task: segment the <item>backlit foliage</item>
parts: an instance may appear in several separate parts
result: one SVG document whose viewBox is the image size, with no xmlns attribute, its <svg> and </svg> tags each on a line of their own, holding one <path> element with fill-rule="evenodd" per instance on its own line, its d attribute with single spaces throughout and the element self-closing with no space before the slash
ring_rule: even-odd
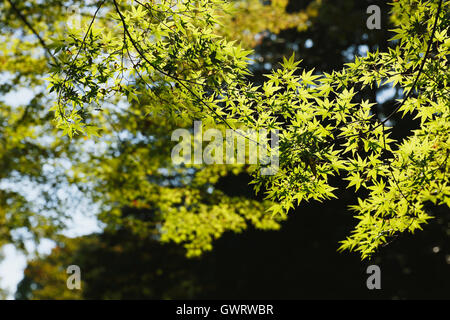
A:
<svg viewBox="0 0 450 320">
<path fill-rule="evenodd" d="M 393 46 L 386 52 L 370 52 L 364 57 L 357 57 L 343 69 L 327 74 L 317 74 L 312 70 L 304 70 L 294 57 L 284 59 L 281 67 L 271 72 L 262 86 L 257 87 L 248 82 L 252 36 L 235 37 L 245 42 L 240 45 L 221 24 L 231 25 L 240 15 L 224 18 L 225 14 L 236 9 L 235 3 L 217 0 L 177 1 L 98 1 L 91 15 L 83 20 L 82 27 L 54 29 L 47 50 L 52 62 L 48 90 L 57 94 L 51 109 L 54 113 L 56 126 L 76 144 L 80 143 L 80 136 L 91 138 L 100 146 L 93 158 L 77 167 L 73 182 L 91 185 L 97 200 L 104 202 L 101 218 L 111 226 L 127 224 L 143 235 L 155 234 L 163 240 L 184 243 L 190 256 L 211 249 L 211 242 L 227 230 L 241 231 L 249 220 L 258 227 L 272 229 L 279 227 L 276 219 L 283 219 L 289 210 L 308 200 L 322 201 L 334 197 L 330 176 L 338 175 L 348 182 L 348 187 L 366 193 L 351 207 L 358 221 L 350 236 L 341 243 L 340 250 L 357 250 L 364 259 L 403 232 L 415 232 L 432 218 L 426 211 L 427 202 L 449 206 L 448 169 L 449 141 L 449 3 L 441 0 L 423 1 L 399 0 L 392 4 Z M 164 134 L 178 127 L 190 127 L 193 120 L 202 120 L 206 127 L 265 129 L 280 131 L 280 169 L 274 176 L 260 176 L 259 168 L 227 167 L 173 167 L 169 162 L 170 144 Z M 209 187 L 229 170 L 252 172 L 256 191 L 264 191 L 267 201 L 261 204 L 252 200 L 228 197 Z M 403 89 L 403 96 L 391 114 L 381 120 L 374 116 L 375 101 L 361 100 L 356 96 L 365 86 L 381 86 L 387 84 Z M 390 137 L 389 119 L 396 113 L 410 113 L 420 120 L 420 127 L 401 142 Z M 275 32 L 308 20 L 305 15 L 289 16 L 282 25 L 256 23 L 250 34 L 266 28 Z M 287 1 L 274 1 L 262 10 L 262 15 L 281 16 Z M 139 207 L 152 218 L 122 217 L 121 208 L 128 205 Z M 242 6 L 259 6 L 256 1 L 247 1 Z M 117 146 L 120 151 L 117 155 L 109 154 Z"/>
</svg>

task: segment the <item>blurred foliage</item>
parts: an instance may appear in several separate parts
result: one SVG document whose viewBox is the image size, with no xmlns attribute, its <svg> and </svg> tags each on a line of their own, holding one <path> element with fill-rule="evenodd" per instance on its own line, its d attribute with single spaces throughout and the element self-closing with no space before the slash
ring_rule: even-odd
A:
<svg viewBox="0 0 450 320">
<path fill-rule="evenodd" d="M 94 104 L 78 114 L 80 121 L 91 121 L 101 128 L 101 138 L 95 137 L 97 131 L 86 132 L 95 141 L 95 145 L 81 136 L 60 137 L 49 121 L 53 116 L 48 107 L 55 101 L 55 95 L 46 96 L 42 78 L 49 73 L 42 47 L 6 1 L 0 8 L 5 14 L 0 22 L 4 37 L 11 41 L 1 43 L 0 69 L 10 77 L 1 88 L 3 94 L 16 91 L 17 85 L 33 87 L 36 94 L 29 106 L 4 106 L 13 110 L 2 116 L 9 124 L 4 136 L 2 180 L 14 179 L 17 184 L 28 178 L 41 186 L 53 185 L 43 193 L 44 207 L 32 206 L 20 193 L 4 190 L 2 233 L 3 243 L 17 243 L 23 246 L 23 239 L 11 237 L 11 231 L 26 227 L 36 238 L 53 236 L 59 243 L 49 257 L 30 262 L 17 294 L 18 298 L 180 298 L 217 297 L 274 297 L 269 294 L 286 297 L 320 297 L 361 292 L 356 286 L 334 278 L 351 279 L 355 269 L 362 268 L 358 261 L 345 262 L 334 256 L 336 245 L 354 224 L 344 212 L 354 197 L 354 191 L 340 192 L 346 185 L 338 178 L 335 184 L 340 200 L 314 207 L 301 203 L 281 236 L 254 231 L 252 225 L 262 229 L 279 229 L 283 215 L 272 221 L 265 211 L 273 204 L 254 196 L 250 189 L 240 190 L 242 184 L 247 185 L 251 168 L 240 166 L 199 166 L 174 168 L 170 161 L 171 143 L 167 133 L 178 127 L 191 127 L 191 120 L 178 116 L 186 111 L 201 115 L 201 110 L 194 102 L 182 107 L 181 96 L 168 94 L 163 86 L 147 97 L 136 93 L 147 88 L 145 82 L 137 76 L 126 86 L 137 91 L 126 91 L 126 100 L 114 98 L 100 108 Z M 363 49 L 386 51 L 390 45 L 386 41 L 393 35 L 385 29 L 368 31 L 365 25 L 365 9 L 372 1 L 343 1 L 338 4 L 328 1 L 276 1 L 264 6 L 257 1 L 237 1 L 232 17 L 224 16 L 224 27 L 216 31 L 230 40 L 242 39 L 244 48 L 255 47 L 255 63 L 250 65 L 252 83 L 264 83 L 262 75 L 294 51 L 307 69 L 316 68 L 314 75 L 339 69 Z M 431 273 L 412 257 L 429 258 L 437 274 L 444 277 L 447 265 L 448 208 L 432 206 L 426 211 L 440 214 L 434 231 L 444 235 L 443 240 L 429 232 L 410 246 L 423 246 L 423 251 L 398 246 L 396 241 L 375 258 L 404 267 L 397 274 L 411 274 L 411 269 Z M 83 194 L 91 196 L 100 206 L 99 219 L 107 224 L 104 234 L 66 240 L 55 236 L 71 207 L 55 196 L 55 190 L 66 188 L 68 184 L 77 185 Z M 46 40 L 65 31 L 66 8 L 61 1 L 29 1 L 17 3 L 17 7 Z M 78 263 L 82 267 L 83 292 L 65 289 L 65 266 Z M 421 124 L 407 115 L 400 123 L 400 115 L 395 115 L 392 137 L 402 139 Z M 171 230 L 162 239 L 184 244 L 190 257 L 212 249 L 213 239 L 218 247 L 201 260 L 184 260 L 185 252 L 175 245 L 158 243 L 162 230 Z M 405 280 L 389 279 L 408 291 L 388 290 L 385 297 L 413 297 L 418 291 Z M 355 98 L 374 101 L 385 87 L 367 87 L 355 92 Z M 371 109 L 381 119 L 394 108 L 393 99 Z M 429 281 L 439 298 L 445 293 L 449 283 L 434 278 Z M 96 5 L 74 2 L 86 13 L 85 21 L 89 22 Z M 389 23 L 388 6 L 381 3 L 384 27 Z M 318 274 L 329 271 L 331 260 L 337 268 L 319 281 Z M 317 288 L 306 279 L 308 272 L 316 275 Z M 110 28 L 112 22 L 101 15 L 97 21 Z M 77 50 L 63 48 L 60 52 L 70 58 Z M 21 115 L 25 118 L 15 130 L 11 123 Z M 44 163 L 59 169 L 43 173 Z M 181 108 L 175 114 L 167 111 L 169 105 Z M 61 162 L 68 158 L 72 164 L 68 171 Z M 242 236 L 230 235 L 227 231 L 239 232 L 249 228 Z M 326 230 L 318 231 L 317 218 L 327 222 L 319 225 Z M 41 215 L 45 211 L 56 211 L 48 217 Z M 434 254 L 430 247 L 439 247 L 440 253 Z M 265 287 L 260 286 L 261 278 L 268 279 Z M 17 36 L 17 29 L 25 33 L 26 37 Z M 48 6 L 52 6 L 52 16 L 47 14 Z M 433 21 L 430 17 L 427 28 L 431 29 Z M 114 9 L 108 2 L 105 11 Z M 305 263 L 307 256 L 315 262 Z M 396 98 L 402 98 L 399 87 Z M 327 293 L 327 280 L 332 289 Z M 357 194 L 366 197 L 360 189 Z M 321 215 L 315 218 L 307 213 Z"/>
<path fill-rule="evenodd" d="M 197 283 L 192 267 L 195 262 L 185 261 L 184 253 L 181 247 L 171 244 L 162 245 L 159 241 L 148 238 L 139 238 L 127 231 L 123 230 L 115 233 L 106 233 L 99 235 L 91 235 L 80 238 L 66 239 L 54 248 L 48 259 L 31 261 L 25 271 L 25 278 L 19 285 L 16 295 L 16 299 L 79 299 L 88 297 L 92 299 L 131 299 L 135 298 L 164 299 L 191 298 L 198 294 L 200 289 Z M 81 268 L 81 290 L 68 290 L 63 284 L 67 278 L 65 265 L 76 264 Z"/>
<path fill-rule="evenodd" d="M 299 32 L 306 31 L 311 24 L 311 20 L 317 16 L 322 0 L 316 0 L 312 1 L 304 8 L 295 12 L 288 12 L 287 9 L 289 4 L 289 0 L 275 0 L 271 1 L 249 0 L 244 1 L 235 1 L 233 8 L 223 19 L 223 27 L 220 31 L 221 34 L 230 39 L 242 42 L 245 47 L 253 47 L 260 44 L 268 33 L 277 34 L 284 30 L 293 29 Z"/>
</svg>

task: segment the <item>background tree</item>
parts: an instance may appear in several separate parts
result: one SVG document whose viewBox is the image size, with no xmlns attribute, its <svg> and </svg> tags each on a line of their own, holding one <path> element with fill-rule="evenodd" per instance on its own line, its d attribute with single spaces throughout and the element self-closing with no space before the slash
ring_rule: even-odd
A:
<svg viewBox="0 0 450 320">
<path fill-rule="evenodd" d="M 242 202 L 242 197 L 241 193 L 236 192 L 234 185 L 239 185 L 240 182 L 247 181 L 248 177 L 245 173 L 235 177 L 229 174 L 231 170 L 221 174 L 222 178 L 219 179 L 217 172 L 223 170 L 218 168 L 196 168 L 197 170 L 194 175 L 190 174 L 190 170 L 184 170 L 178 171 L 176 175 L 163 171 L 161 172 L 153 173 L 162 167 L 161 164 L 166 164 L 164 158 L 168 159 L 167 156 L 161 156 L 161 160 L 157 163 L 154 157 L 150 162 L 149 160 L 147 166 L 150 167 L 149 174 L 147 172 L 143 172 L 142 166 L 137 166 L 136 163 L 146 163 L 144 159 L 149 158 L 150 154 L 148 151 L 148 147 L 149 141 L 144 138 L 150 136 L 150 133 L 159 138 L 152 138 L 158 141 L 161 141 L 161 145 L 159 150 L 163 150 L 166 147 L 166 151 L 161 151 L 161 154 L 167 154 L 167 150 L 171 148 L 169 148 L 164 145 L 164 132 L 159 133 L 158 129 L 163 121 L 167 121 L 167 117 L 165 113 L 162 117 L 154 117 L 155 124 L 152 128 L 147 122 L 148 120 L 153 118 L 150 116 L 142 117 L 138 114 L 136 118 L 143 122 L 138 124 L 133 124 L 132 120 L 130 124 L 130 118 L 133 119 L 133 118 L 129 116 L 135 116 L 137 115 L 132 113 L 122 114 L 122 110 L 117 110 L 112 109 L 110 119 L 105 120 L 97 119 L 95 120 L 100 121 L 105 121 L 105 127 L 103 127 L 102 137 L 108 137 L 108 134 L 113 135 L 119 131 L 113 127 L 119 128 L 123 128 L 125 122 L 125 127 L 127 128 L 128 134 L 123 134 L 117 142 L 111 138 L 109 146 L 105 148 L 105 152 L 99 155 L 96 155 L 97 159 L 86 161 L 84 165 L 79 166 L 81 174 L 77 174 L 71 175 L 72 179 L 72 182 L 76 182 L 86 188 L 85 184 L 83 179 L 86 178 L 82 175 L 87 172 L 91 174 L 97 181 L 97 182 L 93 187 L 90 192 L 95 191 L 98 200 L 107 198 L 109 203 L 113 203 L 116 205 L 112 207 L 105 206 L 102 213 L 100 216 L 107 224 L 110 230 L 119 228 L 124 225 L 127 226 L 129 225 L 132 230 L 134 234 L 141 235 L 141 237 L 149 234 L 154 230 L 154 226 L 161 222 L 161 217 L 158 217 L 158 211 L 163 212 L 167 212 L 166 210 L 174 207 L 174 203 L 176 203 L 178 207 L 181 203 L 181 208 L 190 208 L 190 203 L 186 203 L 182 196 L 188 196 L 195 199 L 195 204 L 203 208 L 204 212 L 211 212 L 210 208 L 219 209 L 215 213 L 220 212 L 220 208 L 227 208 L 225 219 L 229 220 L 228 228 L 225 222 L 225 228 L 222 226 L 218 228 L 219 232 L 224 231 L 227 229 L 236 230 L 240 230 L 244 226 L 241 221 L 242 221 L 240 217 L 245 217 L 249 220 L 259 223 L 258 219 L 263 218 L 263 216 L 259 213 L 263 213 L 265 208 L 260 206 L 261 210 L 244 213 L 236 211 L 233 215 L 233 211 L 228 209 L 230 205 L 230 201 L 234 200 L 240 202 L 233 205 L 236 209 L 239 209 L 239 206 Z M 267 268 L 262 269 L 261 273 L 254 273 L 252 266 L 257 269 L 258 269 L 256 264 L 252 265 L 251 261 L 245 260 L 240 260 L 240 262 L 235 264 L 231 263 L 223 264 L 225 266 L 230 266 L 234 267 L 233 272 L 229 272 L 230 278 L 225 277 L 221 278 L 222 280 L 222 286 L 218 285 L 217 287 L 223 289 L 215 292 L 216 296 L 224 296 L 232 294 L 233 290 L 240 289 L 236 292 L 241 292 L 243 296 L 247 294 L 250 296 L 257 296 L 258 292 L 261 296 L 265 295 L 268 296 L 272 292 L 276 292 L 280 295 L 291 296 L 291 297 L 296 296 L 301 298 L 302 294 L 295 291 L 292 284 L 293 279 L 297 280 L 299 284 L 298 287 L 302 287 L 304 291 L 305 296 L 311 296 L 323 294 L 324 285 L 320 286 L 316 289 L 313 288 L 313 284 L 306 285 L 302 283 L 305 281 L 305 277 L 296 277 L 292 276 L 284 281 L 280 281 L 279 277 L 273 277 L 274 281 L 278 281 L 278 283 L 274 283 L 266 284 L 266 289 L 261 288 L 261 285 L 257 286 L 257 279 L 261 280 L 261 276 L 265 277 L 264 276 L 264 272 L 270 275 L 277 272 L 271 271 Z M 305 252 L 309 253 L 309 256 L 313 256 L 317 261 L 318 257 L 313 255 L 313 249 L 309 249 L 311 245 L 312 247 L 317 246 L 318 249 L 322 248 L 321 253 L 328 252 L 334 252 L 336 246 L 332 247 L 331 245 L 342 239 L 346 232 L 349 228 L 349 224 L 345 225 L 345 220 L 350 221 L 350 217 L 346 214 L 342 214 L 340 217 L 335 211 L 338 203 L 340 208 L 341 206 L 343 211 L 345 211 L 346 204 L 352 203 L 351 200 L 344 204 L 344 200 L 351 194 L 339 191 L 340 200 L 337 202 L 330 202 L 334 207 L 333 216 L 330 211 L 330 216 L 327 221 L 327 223 L 336 219 L 336 223 L 342 226 L 341 228 L 334 228 L 335 232 L 339 232 L 339 237 L 335 237 L 332 244 L 329 236 L 325 236 L 327 233 L 324 233 L 324 238 L 321 238 L 317 233 L 317 228 L 315 228 L 315 234 L 312 235 L 299 227 L 296 231 L 303 230 L 301 241 L 298 241 L 304 246 L 302 251 L 303 255 Z M 343 33 L 344 37 L 330 37 L 337 40 L 339 44 L 334 46 L 333 47 L 333 42 L 329 41 L 326 42 L 318 40 L 315 43 L 312 39 L 313 47 L 304 49 L 307 51 L 306 49 L 321 48 L 317 50 L 322 51 L 322 54 L 328 56 L 326 57 L 330 59 L 320 59 L 334 65 L 330 66 L 324 66 L 322 70 L 315 70 L 318 71 L 328 71 L 339 67 L 342 63 L 350 60 L 350 58 L 342 54 L 343 49 L 353 50 L 353 52 L 356 50 L 361 49 L 361 44 L 368 43 L 374 46 L 376 45 L 376 41 L 370 36 L 365 36 L 364 33 L 358 35 L 350 36 L 346 40 L 344 35 L 348 35 L 350 33 Z M 189 224 L 185 220 L 179 221 L 178 225 L 176 221 L 171 220 L 171 225 L 176 227 L 179 225 L 182 225 L 185 231 L 178 233 L 173 233 L 173 237 L 169 239 L 177 241 L 184 242 L 192 254 L 198 254 L 199 252 L 194 250 L 203 249 L 210 249 L 211 240 L 215 236 L 211 236 L 218 230 L 211 229 L 211 224 L 207 223 L 203 224 L 204 230 L 204 234 L 207 234 L 206 241 L 200 237 L 196 238 L 194 242 L 189 239 L 189 241 L 186 241 L 189 237 L 189 234 L 193 231 L 189 229 Z M 269 33 L 264 41 L 261 47 L 261 51 L 267 53 L 267 57 L 263 57 L 261 62 L 274 61 L 280 60 L 276 56 L 281 57 L 284 52 L 291 50 L 294 48 L 295 41 L 287 41 L 283 44 L 279 39 L 283 39 L 283 35 L 278 36 L 274 36 Z M 323 12 L 321 8 L 319 15 L 317 19 L 317 23 L 329 21 L 332 22 L 334 27 L 334 21 L 326 19 L 327 15 L 330 16 L 330 12 L 336 12 L 337 7 L 329 3 L 323 4 Z M 304 205 L 297 210 L 303 211 L 299 214 L 295 214 L 295 218 L 290 217 L 289 225 L 291 225 L 293 220 L 299 219 L 299 223 L 301 221 L 303 226 L 308 220 L 308 215 L 303 212 L 304 208 L 316 208 L 317 211 L 317 207 L 313 206 L 306 206 Z M 308 48 L 312 42 L 307 41 L 303 41 L 304 34 L 302 33 L 298 34 L 295 30 L 291 30 L 286 32 L 286 38 L 289 33 L 293 33 L 292 37 L 298 37 L 296 41 L 301 45 L 303 45 L 303 43 L 307 43 Z M 432 254 L 434 258 L 438 255 L 440 263 L 435 264 L 441 266 L 446 266 L 444 250 L 442 246 L 432 245 L 439 248 L 439 254 Z M 140 97 L 137 99 L 140 101 L 135 101 L 131 95 L 131 108 L 132 112 L 140 112 L 142 105 L 142 98 Z M 289 257 L 292 255 L 292 247 L 288 250 L 287 248 L 284 250 L 276 251 L 277 255 L 273 261 L 287 261 L 281 258 L 282 253 Z M 277 43 L 281 43 L 282 44 L 277 44 L 279 52 L 271 53 L 264 49 L 264 44 Z M 78 149 L 76 149 L 76 145 L 73 141 L 78 139 L 81 145 L 85 143 L 83 140 L 78 138 L 74 138 L 71 143 L 72 150 L 76 150 L 73 154 L 74 159 L 81 158 Z M 335 279 L 334 282 L 329 282 L 337 284 L 335 288 L 340 288 L 335 291 L 329 292 L 330 296 L 337 294 L 338 290 L 342 290 L 343 287 L 349 287 L 344 285 L 343 284 L 344 280 L 340 281 Z M 376 90 L 366 90 L 360 93 L 361 94 L 361 98 L 368 97 L 372 98 L 376 97 Z M 394 289 L 388 293 L 392 296 L 408 297 L 408 294 L 414 295 L 414 292 L 406 292 L 408 293 L 397 292 L 396 293 Z M 442 227 L 443 230 L 446 230 L 448 223 L 445 219 L 445 215 L 443 214 L 447 211 L 443 211 L 443 212 L 440 216 L 444 218 L 439 221 L 437 225 Z M 361 15 L 361 12 L 365 12 L 365 8 L 360 7 L 357 5 L 353 6 L 349 5 L 348 8 L 354 8 L 355 12 L 356 12 L 354 16 Z M 248 275 L 245 270 L 241 270 L 242 266 L 245 266 L 246 269 L 251 270 L 254 276 L 250 276 L 248 281 L 242 280 L 243 275 Z M 123 208 L 130 205 L 136 209 L 142 209 L 140 210 L 136 210 L 136 212 L 131 214 L 125 214 Z M 292 291 L 281 293 L 282 283 L 286 286 L 287 282 L 286 281 L 290 282 L 291 284 Z M 323 28 L 321 32 L 318 30 L 314 33 L 317 37 L 317 39 L 321 39 L 320 38 L 319 34 L 329 34 L 332 28 L 328 29 Z M 439 282 L 439 285 L 435 286 L 436 294 L 439 295 L 439 292 L 444 292 L 439 288 L 444 288 L 445 282 Z M 299 270 L 312 271 L 304 268 L 310 268 L 307 266 L 303 267 L 303 269 L 297 264 L 293 264 L 292 270 Z M 323 268 L 315 268 L 315 270 L 319 270 L 326 274 L 325 270 L 328 270 L 327 264 L 322 262 Z M 255 64 L 253 68 L 256 70 L 261 70 L 269 65 L 262 64 L 259 66 Z M 233 240 L 232 241 L 233 237 L 229 235 L 228 238 L 232 238 L 229 243 L 233 243 L 234 241 L 238 241 L 241 243 L 245 243 L 242 237 L 238 238 L 239 240 Z M 225 257 L 230 258 L 224 255 L 217 257 L 213 258 L 224 263 Z M 343 267 L 339 268 L 340 272 L 348 276 L 342 279 L 348 279 L 351 275 L 344 271 Z M 194 219 L 198 218 L 198 213 L 203 211 L 193 211 L 197 213 L 197 214 L 191 215 L 187 214 L 186 217 L 191 217 Z M 358 25 L 363 25 L 365 21 L 364 19 L 355 19 Z M 320 213 L 321 213 L 320 218 L 325 217 L 324 212 L 327 212 L 322 205 Z M 208 196 L 211 190 L 216 193 L 218 200 L 213 197 Z M 377 31 L 377 34 L 381 34 L 380 37 L 386 36 L 386 31 Z M 242 172 L 243 168 L 233 168 L 234 173 Z M 335 58 L 331 59 L 329 52 L 335 52 L 336 52 Z M 347 184 L 342 184 L 342 181 L 337 181 L 336 184 L 343 187 Z M 330 43 L 330 51 L 322 49 Z M 434 240 L 432 237 L 426 239 L 433 239 L 433 240 L 428 246 L 432 244 L 437 244 L 433 241 L 442 240 L 438 239 Z M 238 285 L 236 282 L 230 281 L 235 278 L 240 278 Z M 221 191 L 221 186 L 226 185 L 228 190 Z M 247 194 L 247 197 L 251 199 L 254 197 L 249 195 L 247 190 L 245 190 L 244 194 Z M 210 255 L 214 256 L 218 252 L 221 250 L 216 248 L 216 250 Z M 152 195 L 156 195 L 152 199 L 149 199 L 148 195 L 150 191 Z M 148 183 L 147 176 L 151 177 L 153 183 Z M 401 125 L 395 126 L 400 128 L 404 125 L 405 121 L 401 121 Z M 249 208 L 249 203 L 245 204 L 244 202 L 243 208 Z M 330 278 L 325 278 L 325 279 L 329 280 L 332 278 L 336 279 L 336 275 L 330 276 Z M 192 186 L 198 187 L 200 189 L 192 191 Z M 407 274 L 409 267 L 405 267 L 403 271 Z M 351 294 L 358 291 L 353 290 L 353 291 L 349 289 L 348 293 Z M 365 31 L 365 29 L 352 28 L 351 30 L 358 30 Z M 133 83 L 133 87 L 139 85 L 139 80 L 135 83 Z M 227 194 L 231 196 L 229 197 L 223 198 L 222 194 Z M 181 125 L 188 126 L 188 121 L 184 120 L 185 122 Z M 355 45 L 354 40 L 354 39 L 359 37 L 358 41 L 355 41 L 359 46 Z M 432 252 L 429 248 L 426 250 L 424 249 L 425 255 L 427 251 L 431 253 Z M 180 202 L 176 196 L 181 194 L 181 200 Z M 356 287 L 356 283 L 360 284 L 365 282 L 363 281 L 359 281 L 354 283 Z M 271 259 L 267 256 L 267 252 L 265 251 L 263 256 L 269 258 L 270 261 Z M 310 240 L 311 238 L 320 239 L 313 242 Z M 333 231 L 327 229 L 328 233 L 329 234 L 333 234 Z M 233 247 L 234 251 L 233 253 L 236 254 L 237 247 Z M 319 280 L 318 276 L 310 278 L 312 279 Z M 277 225 L 271 222 L 271 227 L 275 227 Z M 286 246 L 286 240 L 280 242 Z M 333 228 L 336 224 L 330 223 L 330 227 L 333 226 Z M 141 187 L 137 188 L 137 187 L 142 185 L 146 187 L 141 189 Z M 226 240 L 220 240 L 218 243 L 219 247 L 221 242 Z M 320 246 L 324 241 L 327 245 Z M 260 239 L 256 234 L 254 239 Z M 117 171 L 118 172 L 124 173 L 120 175 L 117 175 Z M 186 182 L 184 184 L 179 180 L 183 181 L 184 178 Z M 383 109 L 379 110 L 377 108 L 381 115 Z M 336 264 L 340 266 L 344 266 L 346 264 Z M 251 201 L 252 205 L 256 205 L 256 202 L 252 202 Z M 326 282 L 322 280 L 320 283 L 325 284 Z M 205 181 L 210 183 L 205 186 Z M 297 259 L 300 260 L 302 259 L 296 255 Z M 360 271 L 363 267 L 359 264 Z M 256 287 L 261 290 L 256 292 Z M 142 86 L 145 87 L 145 83 L 141 83 Z M 176 125 L 180 125 L 179 122 L 173 126 L 176 127 Z M 158 150 L 158 144 L 156 144 L 156 150 Z M 398 256 L 395 256 L 395 259 L 400 259 Z M 292 275 L 296 273 L 293 271 L 290 273 Z M 208 215 L 207 218 L 209 219 L 212 215 Z M 289 234 L 286 230 L 283 234 L 284 236 L 285 233 Z M 339 17 L 339 15 L 333 15 L 331 16 Z M 258 71 L 256 71 L 256 78 L 258 75 Z M 123 192 L 125 189 L 129 194 Z M 338 50 L 334 49 L 334 51 L 331 48 L 338 48 Z M 131 156 L 134 152 L 137 155 Z M 209 187 L 213 188 L 208 192 Z M 241 251 L 246 252 L 247 256 L 249 251 Z M 236 260 L 231 258 L 230 261 L 234 261 Z M 269 288 L 276 290 L 269 291 Z M 169 127 L 170 127 L 170 124 L 165 124 Z M 410 132 L 408 131 L 404 129 L 404 132 Z M 215 270 L 221 270 L 219 267 Z M 356 270 L 354 268 L 347 270 Z M 306 54 L 303 56 L 308 57 L 308 55 Z M 262 80 L 255 80 L 255 82 L 260 81 Z M 351 0 L 347 3 L 351 4 Z M 323 38 L 330 39 L 331 38 L 322 37 Z M 193 183 L 190 181 L 198 181 Z M 168 194 L 167 198 L 164 194 Z M 177 237 L 181 235 L 181 239 Z M 318 263 L 314 265 L 316 266 L 320 264 Z M 211 278 L 215 278 L 217 283 L 217 278 L 213 277 Z M 171 95 L 170 99 L 174 98 Z M 120 155 L 117 160 L 117 155 Z M 102 176 L 102 179 L 97 179 Z M 252 244 L 258 247 L 255 243 Z M 236 218 L 238 223 L 236 225 Z M 289 252 L 285 253 L 287 249 Z M 403 289 L 405 286 L 403 282 Z M 251 217 L 256 217 L 256 221 L 254 218 Z M 218 263 L 217 266 L 222 264 Z M 341 21 L 342 25 L 343 23 L 342 19 Z M 99 116 L 100 119 L 103 116 Z M 171 186 L 168 189 L 167 186 Z M 211 199 L 213 202 L 211 205 Z M 439 223 L 443 223 L 440 226 Z M 272 235 L 268 237 L 274 237 Z M 277 256 L 279 252 L 280 256 Z M 331 255 L 325 255 L 328 257 Z M 207 261 L 207 258 L 203 258 Z M 441 269 L 445 271 L 445 268 Z M 221 275 L 225 275 L 222 272 Z M 355 289 L 353 286 L 351 289 Z M 312 25 L 315 26 L 314 22 Z M 321 43 L 320 47 L 318 44 Z M 207 175 L 206 179 L 204 176 Z M 438 283 L 436 280 L 435 284 Z M 144 96 L 144 101 L 146 99 Z M 440 211 L 435 211 L 438 213 Z M 253 258 L 255 256 L 250 256 Z M 314 273 L 317 275 L 319 273 Z M 128 133 L 131 131 L 131 134 Z M 352 16 L 351 14 L 348 16 Z M 335 30 L 339 28 L 335 28 Z M 389 106 L 388 104 L 385 106 Z M 399 133 L 399 137 L 401 137 Z M 163 167 L 167 167 L 167 165 Z M 445 236 L 443 239 L 445 240 Z M 404 257 L 401 259 L 405 259 Z M 255 291 L 253 291 L 254 287 Z M 276 260 L 281 259 L 283 260 Z"/>
</svg>

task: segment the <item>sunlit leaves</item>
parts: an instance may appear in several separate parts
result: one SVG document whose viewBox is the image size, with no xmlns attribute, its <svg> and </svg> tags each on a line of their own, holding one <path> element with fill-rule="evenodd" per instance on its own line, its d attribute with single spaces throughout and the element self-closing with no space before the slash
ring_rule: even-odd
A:
<svg viewBox="0 0 450 320">
<path fill-rule="evenodd" d="M 351 235 L 342 244 L 341 249 L 356 250 L 366 259 L 401 232 L 414 232 L 430 220 L 425 203 L 448 205 L 449 109 L 448 17 L 449 3 L 440 1 L 397 1 L 393 3 L 391 19 L 395 25 L 393 32 L 393 47 L 384 52 L 368 52 L 365 57 L 358 57 L 342 69 L 325 75 L 304 69 L 294 55 L 283 60 L 281 66 L 268 74 L 259 88 L 247 82 L 249 57 L 248 43 L 240 44 L 217 26 L 227 19 L 222 17 L 223 0 L 184 1 L 173 7 L 171 1 L 114 1 L 104 8 L 103 18 L 85 22 L 80 30 L 67 30 L 52 39 L 49 48 L 58 60 L 51 70 L 49 93 L 58 95 L 52 108 L 57 128 L 70 137 L 103 135 L 107 144 L 112 145 L 113 135 L 128 134 L 143 144 L 119 141 L 118 156 L 107 155 L 85 165 L 84 169 L 89 177 L 104 194 L 102 200 L 123 207 L 130 204 L 141 209 L 152 209 L 158 225 L 130 217 L 122 218 L 116 209 L 102 212 L 102 219 L 132 228 L 143 236 L 160 229 L 162 240 L 183 243 L 192 257 L 210 249 L 212 241 L 228 230 L 239 232 L 250 222 L 263 228 L 276 229 L 279 225 L 272 217 L 280 219 L 301 202 L 312 200 L 320 201 L 334 197 L 330 177 L 338 175 L 347 182 L 347 187 L 368 195 L 352 207 L 357 223 Z M 213 190 L 211 195 L 197 184 L 198 189 L 185 187 L 200 176 L 210 184 L 215 173 L 203 168 L 174 168 L 163 155 L 167 148 L 161 131 L 199 119 L 208 127 L 220 126 L 236 128 L 240 125 L 256 130 L 279 130 L 280 169 L 272 176 L 261 176 L 258 165 L 252 168 L 254 189 L 265 192 L 267 200 L 262 206 L 251 201 L 230 199 Z M 360 100 L 358 93 L 366 86 L 381 86 L 388 84 L 400 90 L 404 95 L 385 118 L 374 117 L 375 101 Z M 420 127 L 402 141 L 396 141 L 389 136 L 389 119 L 397 113 L 410 113 L 420 121 Z M 152 143 L 157 143 L 155 156 L 145 149 Z M 270 9 L 285 8 L 286 3 L 277 1 Z M 169 188 L 164 184 L 179 183 L 183 188 Z M 144 160 L 154 156 L 154 163 Z M 170 180 L 172 172 L 176 177 L 175 182 Z M 267 217 L 261 214 L 269 207 Z M 170 172 L 158 172 L 162 167 Z"/>
</svg>

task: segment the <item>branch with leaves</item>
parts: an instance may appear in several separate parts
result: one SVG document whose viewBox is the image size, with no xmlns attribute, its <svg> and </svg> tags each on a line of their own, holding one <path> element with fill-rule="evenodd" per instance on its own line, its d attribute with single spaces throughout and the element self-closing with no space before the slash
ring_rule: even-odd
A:
<svg viewBox="0 0 450 320">
<path fill-rule="evenodd" d="M 208 126 L 224 125 L 234 129 L 244 126 L 250 129 L 280 130 L 280 170 L 273 176 L 261 176 L 256 167 L 253 182 L 256 191 L 265 190 L 267 199 L 274 203 L 269 210 L 273 216 L 284 215 L 303 201 L 333 198 L 335 188 L 329 182 L 329 177 L 337 175 L 348 181 L 348 186 L 366 190 L 368 196 L 351 207 L 359 221 L 352 233 L 342 244 L 340 249 L 358 250 L 365 259 L 400 234 L 420 229 L 431 218 L 426 209 L 427 203 L 449 206 L 448 168 L 449 136 L 448 58 L 450 49 L 448 2 L 399 0 L 392 5 L 391 19 L 396 26 L 391 48 L 384 52 L 369 52 L 366 57 L 357 57 L 342 70 L 320 75 L 300 68 L 294 57 L 284 60 L 280 68 L 267 75 L 267 79 L 260 87 L 249 83 L 248 57 L 251 52 L 224 38 L 216 30 L 221 21 L 218 12 L 230 10 L 229 3 L 217 0 L 180 2 L 173 6 L 173 1 L 125 1 L 113 0 L 108 13 L 112 22 L 106 26 L 91 24 L 82 32 L 70 29 L 65 36 L 55 40 L 51 46 L 62 65 L 54 68 L 50 81 L 50 89 L 60 97 L 54 106 L 57 126 L 71 137 L 77 134 L 99 135 L 101 130 L 84 110 L 89 106 L 98 106 L 125 98 L 127 103 L 142 106 L 142 113 L 161 113 L 186 121 L 200 118 Z M 377 103 L 365 100 L 357 101 L 354 96 L 367 86 L 380 86 L 386 83 L 403 90 L 403 98 L 387 117 L 378 120 L 373 113 Z M 402 141 L 391 140 L 388 125 L 394 114 L 413 113 L 421 125 Z M 178 228 L 167 228 L 174 238 Z M 124 63 L 125 51 L 132 63 Z M 77 51 L 76 59 L 71 59 L 71 52 Z"/>
</svg>

